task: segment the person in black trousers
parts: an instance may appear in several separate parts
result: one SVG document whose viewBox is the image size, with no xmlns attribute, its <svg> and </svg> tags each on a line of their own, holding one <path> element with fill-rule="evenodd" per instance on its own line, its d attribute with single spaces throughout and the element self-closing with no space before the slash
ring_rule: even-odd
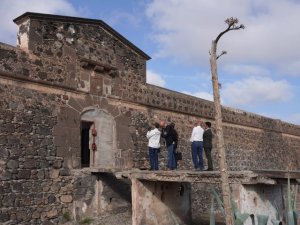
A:
<svg viewBox="0 0 300 225">
<path fill-rule="evenodd" d="M 203 146 L 205 154 L 207 159 L 208 167 L 206 170 L 208 171 L 212 171 L 213 170 L 213 166 L 211 154 L 212 148 L 212 139 L 213 135 L 211 129 L 211 123 L 209 122 L 205 122 L 204 127 L 205 125 L 205 130 L 203 134 Z"/>
<path fill-rule="evenodd" d="M 167 149 L 167 168 L 170 170 L 176 170 L 177 168 L 177 162 L 175 156 L 176 150 L 178 143 L 178 135 L 176 130 L 175 129 L 175 124 L 173 123 L 168 124 L 170 125 L 166 125 L 164 121 L 162 121 L 160 122 L 160 126 L 162 129 L 161 138 L 162 136 L 165 140 Z"/>
</svg>

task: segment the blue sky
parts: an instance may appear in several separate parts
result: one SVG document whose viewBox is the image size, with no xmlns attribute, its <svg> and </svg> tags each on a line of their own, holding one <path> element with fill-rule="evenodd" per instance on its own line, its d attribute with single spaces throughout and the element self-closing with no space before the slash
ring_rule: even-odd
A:
<svg viewBox="0 0 300 225">
<path fill-rule="evenodd" d="M 300 18 L 300 0 L 156 0 L 44 0 L 0 0 L 0 42 L 15 45 L 17 28 L 12 19 L 27 11 L 99 19 L 107 23 L 146 53 L 153 58 L 147 62 L 147 81 L 156 85 L 202 98 L 212 100 L 212 90 L 209 59 L 209 50 L 211 46 L 211 42 L 226 26 L 224 20 L 229 17 L 236 17 L 246 26 L 246 30 L 233 31 L 223 36 L 219 43 L 219 51 L 225 50 L 229 53 L 218 60 L 218 68 L 220 83 L 222 84 L 221 97 L 223 105 L 274 118 L 300 125 L 300 105 L 298 101 L 300 79 L 300 27 L 298 22 Z"/>
</svg>

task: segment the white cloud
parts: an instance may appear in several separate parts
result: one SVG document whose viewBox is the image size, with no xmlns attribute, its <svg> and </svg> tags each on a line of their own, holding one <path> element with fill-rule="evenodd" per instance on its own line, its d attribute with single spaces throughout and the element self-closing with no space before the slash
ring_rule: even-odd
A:
<svg viewBox="0 0 300 225">
<path fill-rule="evenodd" d="M 228 0 L 224 1 L 214 0 L 188 0 L 184 1 L 172 0 L 155 0 L 148 5 L 147 12 L 148 17 L 152 22 L 153 28 L 155 32 L 153 37 L 158 43 L 160 48 L 159 55 L 165 57 L 170 57 L 196 64 L 207 64 L 208 58 L 208 51 L 211 46 L 211 41 L 222 31 L 226 29 L 226 25 L 223 21 L 227 18 L 233 16 L 239 18 L 241 22 L 245 24 L 246 30 L 234 31 L 224 35 L 219 43 L 219 50 L 227 50 L 229 54 L 222 58 L 222 61 L 232 61 L 239 62 L 249 60 L 253 62 L 268 63 L 275 65 L 279 62 L 288 62 L 299 58 L 300 45 L 297 45 L 300 35 L 300 29 L 297 29 L 300 18 L 300 5 L 298 1 L 278 0 L 274 1 L 270 0 L 244 0 L 242 5 L 239 0 Z"/>
<path fill-rule="evenodd" d="M 229 74 L 235 75 L 250 76 L 266 76 L 270 74 L 270 72 L 265 68 L 261 66 L 254 65 L 236 64 L 230 64 L 225 66 L 224 66 L 223 70 Z"/>
<path fill-rule="evenodd" d="M 285 80 L 275 81 L 270 78 L 258 78 L 250 77 L 250 78 L 239 80 L 234 82 L 230 84 L 225 84 L 223 91 L 221 88 L 222 97 L 226 100 L 226 104 L 233 106 L 243 106 L 251 104 L 258 105 L 270 102 L 285 102 L 293 97 L 291 85 Z"/>
<path fill-rule="evenodd" d="M 193 93 L 185 91 L 183 91 L 183 93 L 194 96 L 200 98 L 205 99 L 211 101 L 213 101 L 213 95 L 207 92 L 201 91 Z"/>
<path fill-rule="evenodd" d="M 113 11 L 108 18 L 108 20 L 107 22 L 113 26 L 123 23 L 127 25 L 126 26 L 131 26 L 137 27 L 141 24 L 142 20 L 141 18 L 136 16 L 136 14 L 124 12 L 125 11 L 120 11 L 116 10 L 118 11 Z M 136 13 L 138 13 L 137 11 Z"/>
<path fill-rule="evenodd" d="M 166 82 L 165 81 L 162 77 L 162 76 L 150 70 L 147 70 L 146 78 L 147 82 L 147 83 L 159 86 L 164 87 Z"/>
<path fill-rule="evenodd" d="M 75 8 L 66 0 L 53 0 L 49 1 L 43 0 L 28 0 L 24 1 L 14 0 L 0 0 L 0 19 L 1 23 L 0 30 L 0 41 L 6 43 L 15 45 L 16 41 L 17 27 L 13 22 L 13 19 L 17 17 L 26 12 L 33 12 L 64 15 L 72 16 L 77 15 Z"/>
<path fill-rule="evenodd" d="M 170 58 L 179 65 L 191 64 L 204 71 L 209 68 L 209 52 L 212 40 L 222 31 L 227 28 L 224 20 L 229 17 L 236 17 L 245 25 L 247 29 L 227 33 L 223 36 L 218 44 L 218 52 L 225 50 L 229 53 L 218 60 L 218 68 L 222 84 L 221 95 L 222 102 L 231 107 L 252 110 L 278 113 L 277 119 L 282 112 L 278 108 L 288 110 L 288 105 L 295 94 L 296 89 L 299 85 L 298 81 L 285 75 L 300 76 L 300 45 L 297 45 L 300 35 L 300 29 L 297 29 L 300 18 L 300 2 L 296 0 L 243 0 L 241 5 L 240 0 L 227 0 L 223 1 L 213 0 L 187 0 L 183 1 L 175 0 L 153 0 L 148 5 L 146 12 L 153 29 L 152 38 L 158 45 L 156 56 Z M 208 91 L 197 84 L 198 88 L 184 88 L 191 91 L 185 93 L 203 98 L 205 94 L 193 93 L 193 90 Z M 183 87 L 179 86 L 179 90 Z"/>
</svg>

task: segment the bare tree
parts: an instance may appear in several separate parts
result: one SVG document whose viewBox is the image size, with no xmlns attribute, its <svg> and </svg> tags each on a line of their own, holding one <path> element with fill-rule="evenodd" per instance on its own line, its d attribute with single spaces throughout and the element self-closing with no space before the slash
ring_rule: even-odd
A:
<svg viewBox="0 0 300 225">
<path fill-rule="evenodd" d="M 217 67 L 217 59 L 228 52 L 222 50 L 221 54 L 217 55 L 217 46 L 218 42 L 223 35 L 228 32 L 234 30 L 245 29 L 244 25 L 238 25 L 238 19 L 232 17 L 225 20 L 225 23 L 229 26 L 225 30 L 218 35 L 216 39 L 212 41 L 211 51 L 210 52 L 210 60 L 212 79 L 213 91 L 215 110 L 216 135 L 217 141 L 217 146 L 219 161 L 219 165 L 221 176 L 221 184 L 222 194 L 225 212 L 225 217 L 226 225 L 234 225 L 234 221 L 232 213 L 232 209 L 230 195 L 230 189 L 229 184 L 227 167 L 226 160 L 226 155 L 224 145 L 224 141 L 222 125 L 222 116 L 220 100 L 220 95 L 219 91 L 220 85 L 218 80 Z"/>
</svg>

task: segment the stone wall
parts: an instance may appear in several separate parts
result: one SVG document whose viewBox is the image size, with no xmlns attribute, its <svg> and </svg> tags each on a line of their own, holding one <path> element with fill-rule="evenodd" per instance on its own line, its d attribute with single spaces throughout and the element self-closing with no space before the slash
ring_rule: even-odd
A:
<svg viewBox="0 0 300 225">
<path fill-rule="evenodd" d="M 20 48 L 40 58 L 46 59 L 45 63 L 42 62 L 38 64 L 47 70 L 47 73 L 43 72 L 44 76 L 36 77 L 35 73 L 28 75 L 34 78 L 66 85 L 70 87 L 80 88 L 83 84 L 79 73 L 80 65 L 83 66 L 93 67 L 94 65 L 87 64 L 86 59 L 90 62 L 96 62 L 96 71 L 102 71 L 106 67 L 115 68 L 135 75 L 126 77 L 127 83 L 138 83 L 146 81 L 145 72 L 146 63 L 145 59 L 150 59 L 147 55 L 141 51 L 102 21 L 58 16 L 55 17 L 29 13 L 29 16 L 26 14 L 14 20 L 19 25 L 18 44 Z M 63 66 L 58 66 L 52 67 L 51 61 Z"/>
<path fill-rule="evenodd" d="M 73 172 L 81 169 L 81 120 L 87 112 L 97 111 L 109 116 L 114 124 L 113 151 L 111 160 L 112 170 L 143 169 L 149 168 L 146 133 L 149 126 L 155 122 L 163 120 L 175 122 L 179 137 L 179 149 L 183 154 L 183 160 L 179 162 L 179 169 L 192 169 L 189 138 L 194 124 L 199 119 L 211 121 L 214 131 L 214 108 L 211 102 L 144 83 L 146 79 L 145 69 L 148 56 L 103 22 L 94 20 L 29 13 L 15 20 L 19 26 L 19 47 L 13 47 L 0 43 L 0 184 L 0 224 L 9 221 L 21 224 L 40 224 L 47 221 L 58 224 L 62 215 L 68 212 L 78 221 L 83 214 L 95 215 L 94 208 L 101 215 L 110 212 L 122 212 L 130 206 L 130 198 L 127 194 L 124 200 L 117 200 L 123 191 L 113 191 L 111 187 L 120 184 L 116 181 L 108 185 L 106 180 L 98 175 Z M 254 114 L 223 107 L 224 135 L 228 166 L 232 170 L 273 169 L 285 169 L 290 162 L 294 169 L 300 169 L 300 127 Z M 160 156 L 160 168 L 164 170 L 166 162 L 166 149 L 162 146 Z M 201 189 L 206 189 L 200 185 L 192 188 L 192 196 L 201 195 Z M 218 159 L 214 140 L 213 157 L 216 169 L 218 169 Z M 194 200 L 192 206 L 204 208 L 203 202 Z M 97 196 L 107 208 L 99 208 Z M 94 206 L 93 210 L 89 212 L 82 209 Z M 112 205 L 108 203 L 110 198 L 115 199 Z M 97 127 L 99 136 L 102 132 L 101 127 Z M 97 184 L 104 188 L 100 193 Z M 102 154 L 100 150 L 94 154 Z M 126 184 L 121 190 L 126 190 Z"/>
<path fill-rule="evenodd" d="M 10 220 L 17 224 L 41 224 L 41 221 L 51 220 L 58 221 L 59 216 L 69 209 L 69 204 L 73 201 L 72 192 L 72 178 L 69 173 L 68 169 L 63 167 L 63 158 L 58 156 L 56 151 L 57 149 L 54 144 L 52 132 L 54 127 L 57 122 L 57 115 L 60 104 L 61 96 L 54 94 L 45 94 L 20 87 L 1 83 L 0 86 L 0 152 L 1 156 L 0 163 L 0 224 Z"/>
</svg>

